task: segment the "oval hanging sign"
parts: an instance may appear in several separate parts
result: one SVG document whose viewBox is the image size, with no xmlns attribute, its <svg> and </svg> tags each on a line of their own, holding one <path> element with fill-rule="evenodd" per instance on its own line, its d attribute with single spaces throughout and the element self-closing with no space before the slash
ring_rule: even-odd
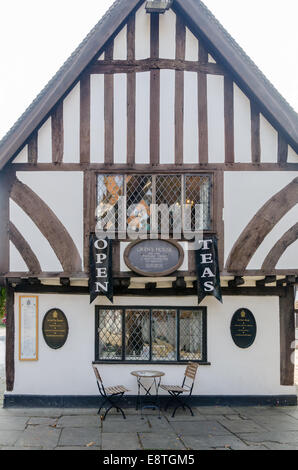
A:
<svg viewBox="0 0 298 470">
<path fill-rule="evenodd" d="M 141 240 L 134 242 L 126 247 L 124 254 L 124 260 L 129 269 L 143 276 L 152 277 L 160 277 L 168 275 L 174 272 L 180 268 L 184 259 L 184 251 L 181 245 L 175 241 L 171 240 L 166 240 L 158 239 L 156 240 Z"/>
<path fill-rule="evenodd" d="M 49 347 L 53 349 L 60 349 L 66 342 L 68 335 L 69 328 L 67 319 L 64 313 L 59 309 L 52 309 L 47 312 L 43 320 L 42 328 L 44 340 Z"/>
<path fill-rule="evenodd" d="M 256 321 L 254 316 L 251 311 L 245 308 L 240 308 L 242 309 L 237 310 L 233 316 L 231 322 L 231 333 L 234 343 L 239 347 L 244 349 L 250 347 L 254 342 L 256 337 L 257 329 Z"/>
</svg>

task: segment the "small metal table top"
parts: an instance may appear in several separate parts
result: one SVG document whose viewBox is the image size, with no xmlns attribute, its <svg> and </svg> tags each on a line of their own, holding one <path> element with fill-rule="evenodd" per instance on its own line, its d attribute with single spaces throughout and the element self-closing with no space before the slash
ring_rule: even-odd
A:
<svg viewBox="0 0 298 470">
<path fill-rule="evenodd" d="M 141 416 L 143 420 L 143 416 L 142 411 L 147 408 L 155 409 L 159 409 L 159 419 L 160 417 L 160 408 L 158 396 L 158 393 L 161 381 L 161 377 L 165 375 L 165 373 L 161 371 L 151 370 L 139 370 L 137 371 L 132 371 L 131 374 L 137 378 L 138 390 L 138 394 L 136 406 L 136 410 L 141 409 Z M 155 396 L 155 400 L 148 404 L 148 403 L 142 406 L 141 399 L 141 389 L 145 390 L 144 396 Z M 151 386 L 146 386 L 142 383 L 142 379 L 152 379 Z M 150 393 L 154 385 L 155 394 Z"/>
<path fill-rule="evenodd" d="M 130 374 L 140 378 L 154 378 L 161 377 L 165 375 L 165 373 L 161 371 L 142 370 L 138 371 L 132 371 Z"/>
</svg>

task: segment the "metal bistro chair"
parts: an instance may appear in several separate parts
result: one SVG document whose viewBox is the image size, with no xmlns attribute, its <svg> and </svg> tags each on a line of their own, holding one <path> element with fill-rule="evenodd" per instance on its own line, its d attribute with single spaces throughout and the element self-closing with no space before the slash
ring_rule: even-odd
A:
<svg viewBox="0 0 298 470">
<path fill-rule="evenodd" d="M 166 405 L 165 410 L 167 410 L 169 406 L 172 402 L 176 403 L 176 406 L 173 412 L 172 417 L 174 417 L 177 409 L 181 407 L 185 410 L 185 407 L 188 408 L 192 416 L 194 416 L 191 408 L 181 397 L 182 394 L 187 393 L 189 398 L 192 394 L 195 379 L 198 367 L 198 363 L 189 363 L 186 368 L 183 381 L 182 386 L 176 385 L 161 385 L 160 387 L 164 390 L 168 392 L 171 396 Z"/>
<path fill-rule="evenodd" d="M 99 415 L 101 411 L 105 404 L 111 405 L 107 408 L 103 418 L 101 419 L 104 421 L 107 415 L 112 408 L 116 408 L 117 412 L 121 412 L 124 419 L 127 419 L 122 409 L 114 402 L 114 397 L 123 397 L 124 393 L 129 391 L 125 386 L 119 385 L 111 387 L 105 387 L 102 380 L 97 368 L 92 364 L 93 369 L 95 374 L 98 387 L 101 396 L 105 399 L 98 411 Z"/>
</svg>

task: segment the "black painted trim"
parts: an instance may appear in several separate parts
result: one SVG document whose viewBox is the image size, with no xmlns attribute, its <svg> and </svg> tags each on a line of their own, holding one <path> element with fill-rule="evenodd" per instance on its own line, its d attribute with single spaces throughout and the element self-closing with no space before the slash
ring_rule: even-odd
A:
<svg viewBox="0 0 298 470">
<path fill-rule="evenodd" d="M 83 408 L 95 408 L 99 407 L 103 399 L 97 396 L 61 396 L 33 395 L 10 395 L 4 394 L 4 408 L 72 408 L 78 407 Z M 189 403 L 193 406 L 297 406 L 297 395 L 245 395 L 241 396 L 227 395 L 215 396 L 207 395 L 205 396 L 193 396 L 189 397 Z M 135 407 L 137 396 L 126 396 L 119 400 L 119 404 L 125 407 Z M 164 395 L 159 397 L 162 406 L 168 400 L 168 396 Z M 149 397 L 142 397 L 143 401 Z"/>
</svg>

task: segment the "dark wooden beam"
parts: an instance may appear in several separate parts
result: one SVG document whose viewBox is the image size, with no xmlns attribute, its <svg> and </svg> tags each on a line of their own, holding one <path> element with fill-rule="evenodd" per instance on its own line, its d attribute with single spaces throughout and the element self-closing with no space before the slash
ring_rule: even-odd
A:
<svg viewBox="0 0 298 470">
<path fill-rule="evenodd" d="M 70 279 L 66 277 L 61 277 L 60 279 L 60 283 L 62 286 L 69 287 L 70 285 Z"/>
<path fill-rule="evenodd" d="M 126 73 L 128 74 L 133 73 L 146 72 L 154 70 L 174 70 L 184 72 L 184 71 L 195 72 L 199 72 L 203 74 L 218 75 L 225 76 L 225 70 L 217 64 L 209 63 L 200 63 L 177 58 L 175 59 L 169 59 L 153 58 L 138 60 L 126 60 L 128 61 L 121 60 L 97 61 L 88 67 L 88 71 L 93 74 L 109 74 Z"/>
<path fill-rule="evenodd" d="M 288 287 L 285 289 L 286 295 L 280 298 L 279 302 L 280 312 L 280 384 L 286 386 L 294 385 L 294 373 L 295 367 L 292 358 L 293 352 L 295 349 L 295 325 L 294 304 L 295 302 L 294 287 Z"/>
<path fill-rule="evenodd" d="M 63 112 L 63 101 L 60 101 L 53 111 L 51 118 L 52 134 L 52 160 L 54 164 L 58 164 L 63 161 L 64 147 L 64 135 Z"/>
<path fill-rule="evenodd" d="M 245 281 L 243 277 L 239 276 L 234 276 L 236 277 L 232 280 L 228 281 L 228 285 L 230 288 L 234 288 L 239 286 L 245 284 Z"/>
<path fill-rule="evenodd" d="M 186 290 L 186 283 L 183 277 L 178 277 L 177 280 L 172 283 L 173 287 L 173 289 L 177 290 L 182 289 Z"/>
<path fill-rule="evenodd" d="M 5 361 L 6 367 L 6 388 L 8 392 L 12 392 L 14 388 L 15 374 L 15 364 L 14 360 L 15 352 L 15 326 L 14 303 L 14 290 L 11 286 L 7 285 L 6 290 L 6 357 Z"/>
<path fill-rule="evenodd" d="M 267 284 L 275 283 L 276 281 L 276 276 L 267 276 L 263 279 L 259 280 L 256 281 L 256 286 L 265 286 Z"/>
<path fill-rule="evenodd" d="M 234 151 L 234 88 L 233 81 L 230 77 L 226 76 L 224 80 L 224 104 L 225 126 L 225 163 L 234 163 L 235 158 Z"/>
<path fill-rule="evenodd" d="M 158 165 L 160 158 L 160 71 L 158 70 L 151 70 L 150 75 L 150 161 L 152 165 Z M 159 14 L 151 14 L 150 48 L 150 53 L 151 59 L 157 59 L 159 56 Z"/>
</svg>

